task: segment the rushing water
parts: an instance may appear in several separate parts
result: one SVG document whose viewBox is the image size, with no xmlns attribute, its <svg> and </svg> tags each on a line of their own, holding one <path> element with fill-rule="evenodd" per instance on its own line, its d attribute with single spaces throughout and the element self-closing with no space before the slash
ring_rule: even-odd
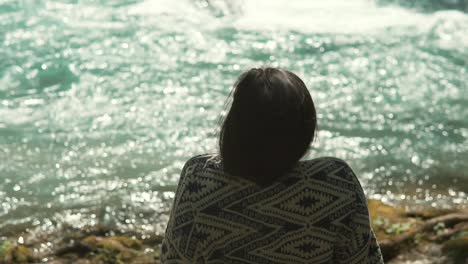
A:
<svg viewBox="0 0 468 264">
<path fill-rule="evenodd" d="M 410 7 L 394 6 L 402 2 L 355 0 L 314 1 L 302 0 L 203 1 L 73 0 L 64 1 L 0 0 L 0 231 L 22 224 L 50 228 L 64 222 L 79 226 L 97 222 L 140 231 L 163 231 L 178 174 L 184 162 L 192 155 L 215 151 L 218 120 L 231 86 L 239 74 L 250 67 L 266 65 L 286 67 L 300 75 L 308 86 L 317 106 L 320 133 L 308 157 L 332 155 L 348 160 L 358 174 L 368 194 L 386 200 L 428 205 L 467 205 L 468 179 L 468 33 L 468 18 L 463 1 L 440 1 L 441 5 L 429 9 L 415 1 Z"/>
</svg>

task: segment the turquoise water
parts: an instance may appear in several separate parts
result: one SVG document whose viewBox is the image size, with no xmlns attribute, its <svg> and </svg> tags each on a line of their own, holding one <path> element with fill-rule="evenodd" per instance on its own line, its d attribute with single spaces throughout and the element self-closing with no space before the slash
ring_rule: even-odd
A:
<svg viewBox="0 0 468 264">
<path fill-rule="evenodd" d="M 463 1 L 440 1 L 441 6 L 399 5 L 401 1 L 355 1 L 261 0 L 240 2 L 171 0 L 58 1 L 0 0 L 0 230 L 33 225 L 45 230 L 66 223 L 78 226 L 100 222 L 121 228 L 151 232 L 163 232 L 179 171 L 188 158 L 197 154 L 215 151 L 218 121 L 231 86 L 241 72 L 251 67 L 266 65 L 286 67 L 300 75 L 308 86 L 318 108 L 319 134 L 308 157 L 332 155 L 348 160 L 359 176 L 368 195 L 385 200 L 426 206 L 445 205 L 467 205 L 468 179 L 468 33 L 468 18 Z"/>
</svg>

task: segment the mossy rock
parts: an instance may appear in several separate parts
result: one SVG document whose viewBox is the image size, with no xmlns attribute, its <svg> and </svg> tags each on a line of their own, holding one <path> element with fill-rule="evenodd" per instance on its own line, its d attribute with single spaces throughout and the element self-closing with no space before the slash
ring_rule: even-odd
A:
<svg viewBox="0 0 468 264">
<path fill-rule="evenodd" d="M 9 250 L 12 245 L 11 241 L 7 240 L 0 242 L 0 263 L 2 259 L 3 260 L 6 254 Z"/>
<path fill-rule="evenodd" d="M 99 252 L 92 258 L 91 259 L 91 263 L 96 264 L 123 264 L 125 263 L 118 259 L 117 260 L 117 255 L 111 252 L 109 252 L 104 250 Z"/>
<path fill-rule="evenodd" d="M 32 262 L 34 258 L 33 255 L 32 251 L 28 248 L 22 245 L 12 244 L 14 243 L 6 243 L 5 241 L 3 246 L 2 244 L 2 249 L 0 253 L 0 255 L 2 263 L 8 264 L 13 263 L 27 263 Z"/>
<path fill-rule="evenodd" d="M 117 252 L 128 250 L 128 248 L 120 242 L 111 238 L 107 237 L 88 236 L 84 239 L 83 239 L 82 243 L 87 246 L 96 251 L 99 249 L 103 249 L 112 251 Z"/>
<path fill-rule="evenodd" d="M 386 204 L 379 200 L 369 199 L 368 202 L 369 211 L 371 222 L 372 227 L 376 235 L 378 240 L 391 239 L 400 234 L 411 230 L 416 227 L 419 222 L 412 218 L 405 217 L 405 213 L 403 209 L 399 208 Z"/>
<path fill-rule="evenodd" d="M 453 227 L 463 232 L 468 232 L 468 222 L 462 222 L 457 224 Z"/>
<path fill-rule="evenodd" d="M 379 200 L 372 199 L 368 199 L 368 203 L 369 211 L 371 219 L 375 219 L 379 217 L 381 217 L 389 219 L 399 219 L 403 217 L 404 213 L 402 209 L 394 207 L 383 202 Z"/>
<path fill-rule="evenodd" d="M 100 237 L 96 236 L 89 236 L 82 240 L 82 244 L 88 247 L 93 251 L 96 252 L 96 257 L 94 258 L 94 262 L 99 263 L 131 263 L 130 259 L 131 260 L 138 255 L 138 251 L 136 251 L 142 247 L 141 241 L 127 237 L 123 236 Z"/>
<path fill-rule="evenodd" d="M 413 217 L 419 217 L 425 219 L 429 219 L 441 216 L 452 213 L 455 213 L 459 211 L 456 209 L 433 208 L 431 208 L 431 209 L 427 209 L 418 211 L 408 212 L 407 211 L 406 216 Z"/>
<path fill-rule="evenodd" d="M 443 251 L 445 252 L 452 251 L 463 251 L 467 253 L 468 255 L 468 235 L 467 235 L 453 239 L 450 240 L 444 243 L 443 247 Z"/>
<path fill-rule="evenodd" d="M 154 264 L 161 263 L 158 260 L 151 256 L 144 255 L 136 258 L 130 263 L 141 264 Z"/>
<path fill-rule="evenodd" d="M 139 240 L 124 236 L 114 236 L 108 238 L 119 242 L 123 245 L 129 248 L 136 249 L 141 249 L 142 245 L 142 242 Z"/>
<path fill-rule="evenodd" d="M 162 242 L 164 238 L 164 236 L 160 235 L 151 235 L 143 240 L 145 245 L 159 246 Z"/>
<path fill-rule="evenodd" d="M 463 235 L 465 236 L 455 238 L 444 243 L 442 249 L 443 252 L 453 257 L 455 263 L 466 263 L 463 261 L 468 260 L 468 235 Z"/>
</svg>

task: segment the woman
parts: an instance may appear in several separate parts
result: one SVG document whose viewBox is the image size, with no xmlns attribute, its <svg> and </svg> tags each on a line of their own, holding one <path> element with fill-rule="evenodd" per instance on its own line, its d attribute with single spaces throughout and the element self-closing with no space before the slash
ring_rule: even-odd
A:
<svg viewBox="0 0 468 264">
<path fill-rule="evenodd" d="M 219 140 L 219 155 L 202 155 L 191 158 L 183 168 L 162 247 L 161 263 L 383 263 L 379 247 L 370 226 L 366 199 L 359 181 L 347 163 L 339 159 L 327 157 L 304 161 L 300 161 L 307 151 L 314 137 L 316 128 L 316 113 L 312 99 L 303 81 L 290 71 L 273 68 L 250 69 L 240 77 L 234 87 L 231 107 L 222 125 Z"/>
</svg>

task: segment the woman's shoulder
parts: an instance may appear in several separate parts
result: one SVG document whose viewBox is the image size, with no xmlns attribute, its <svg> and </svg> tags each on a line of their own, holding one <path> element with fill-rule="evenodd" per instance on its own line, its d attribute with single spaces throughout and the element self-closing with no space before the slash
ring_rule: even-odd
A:
<svg viewBox="0 0 468 264">
<path fill-rule="evenodd" d="M 323 164 L 341 166 L 350 167 L 347 162 L 342 159 L 335 157 L 329 156 L 325 156 L 323 157 L 319 157 L 307 160 L 302 160 L 301 159 L 300 164 L 308 165 L 319 164 Z"/>
<path fill-rule="evenodd" d="M 207 154 L 202 154 L 194 156 L 187 160 L 184 167 L 192 167 L 194 166 L 198 168 L 205 168 L 210 167 L 217 168 L 220 166 L 221 162 L 219 155 L 212 153 L 205 153 Z"/>
<path fill-rule="evenodd" d="M 300 167 L 306 167 L 329 168 L 336 168 L 340 167 L 346 170 L 351 170 L 350 166 L 347 162 L 342 159 L 336 157 L 328 156 L 319 157 L 307 160 L 302 160 L 298 163 Z M 222 160 L 219 154 L 213 153 L 206 153 L 204 154 L 200 154 L 192 157 L 185 162 L 185 167 L 192 166 L 200 167 L 204 168 L 208 167 L 221 168 Z"/>
<path fill-rule="evenodd" d="M 319 179 L 325 181 L 342 181 L 351 182 L 360 185 L 359 181 L 353 170 L 349 164 L 344 160 L 336 157 L 327 156 L 323 157 L 320 157 L 308 160 L 304 160 L 299 163 L 301 173 L 307 178 L 315 179 Z"/>
<path fill-rule="evenodd" d="M 219 155 L 212 153 L 207 153 L 203 154 L 200 154 L 192 157 L 188 159 L 186 163 L 201 163 L 209 161 L 215 161 L 220 159 L 219 156 Z"/>
<path fill-rule="evenodd" d="M 359 179 L 347 162 L 341 159 L 334 157 L 322 157 L 303 161 L 300 170 L 302 177 L 306 182 L 310 180 L 326 189 L 334 190 L 330 192 L 341 193 L 344 195 L 352 195 L 349 197 L 354 197 L 354 200 L 359 201 L 359 204 L 365 205 L 367 204 L 363 188 Z"/>
</svg>

